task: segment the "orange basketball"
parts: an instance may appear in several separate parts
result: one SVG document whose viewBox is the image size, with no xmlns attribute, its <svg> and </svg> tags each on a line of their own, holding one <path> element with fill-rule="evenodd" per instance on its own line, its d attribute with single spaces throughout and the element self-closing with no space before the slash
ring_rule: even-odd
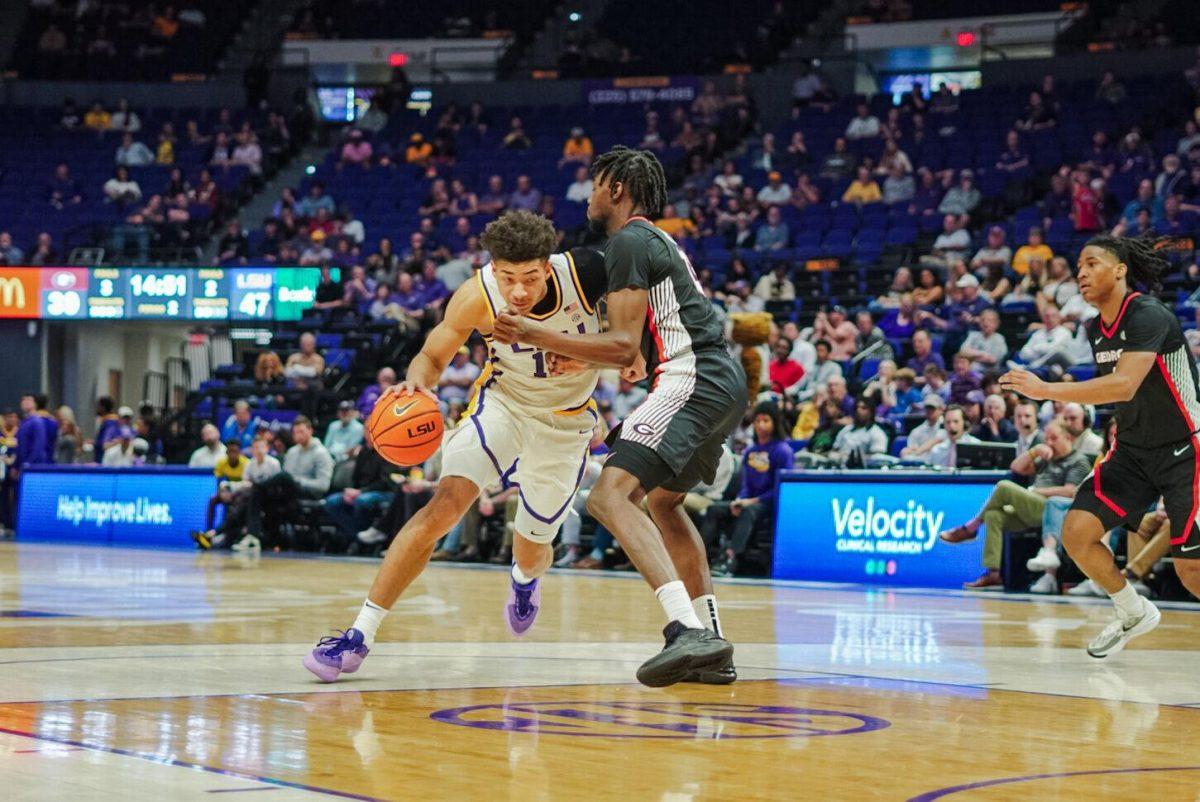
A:
<svg viewBox="0 0 1200 802">
<path fill-rule="evenodd" d="M 377 403 L 366 424 L 366 429 L 377 452 L 387 461 L 401 467 L 420 465 L 434 454 L 440 446 L 444 433 L 443 418 L 436 402 L 422 393 L 405 396 L 384 394 Z"/>
</svg>

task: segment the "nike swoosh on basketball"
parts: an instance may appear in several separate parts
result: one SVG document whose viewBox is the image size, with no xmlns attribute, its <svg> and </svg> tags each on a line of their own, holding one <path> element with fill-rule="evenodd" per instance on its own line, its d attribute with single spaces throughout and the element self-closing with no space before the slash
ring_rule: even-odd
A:
<svg viewBox="0 0 1200 802">
<path fill-rule="evenodd" d="M 398 417 L 404 415 L 407 410 L 411 408 L 417 402 L 414 400 L 409 402 L 403 406 L 398 406 L 394 407 L 393 413 Z"/>
<path fill-rule="evenodd" d="M 1173 452 L 1174 456 L 1179 456 L 1190 447 L 1186 445 Z"/>
</svg>

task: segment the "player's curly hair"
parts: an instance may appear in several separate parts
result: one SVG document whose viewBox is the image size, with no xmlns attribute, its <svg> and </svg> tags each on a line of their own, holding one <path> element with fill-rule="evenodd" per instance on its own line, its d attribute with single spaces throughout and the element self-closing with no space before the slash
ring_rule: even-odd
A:
<svg viewBox="0 0 1200 802">
<path fill-rule="evenodd" d="M 1100 235 L 1089 239 L 1084 247 L 1093 246 L 1105 249 L 1128 267 L 1128 285 L 1133 288 L 1141 287 L 1144 291 L 1156 294 L 1162 290 L 1161 278 L 1170 267 L 1170 263 L 1164 252 L 1174 247 L 1177 243 L 1176 238 L 1144 236 L 1136 237 L 1116 237 Z"/>
<path fill-rule="evenodd" d="M 645 150 L 637 150 L 619 145 L 595 159 L 592 169 L 593 178 L 598 182 L 607 179 L 610 183 L 619 182 L 632 198 L 635 209 L 648 217 L 658 217 L 667 202 L 667 185 L 663 167 L 654 154 Z"/>
<path fill-rule="evenodd" d="M 520 263 L 536 260 L 547 261 L 558 245 L 558 238 L 552 223 L 544 217 L 525 210 L 514 210 L 506 213 L 487 225 L 481 237 L 480 243 L 490 254 L 493 259 L 507 262 Z"/>
</svg>

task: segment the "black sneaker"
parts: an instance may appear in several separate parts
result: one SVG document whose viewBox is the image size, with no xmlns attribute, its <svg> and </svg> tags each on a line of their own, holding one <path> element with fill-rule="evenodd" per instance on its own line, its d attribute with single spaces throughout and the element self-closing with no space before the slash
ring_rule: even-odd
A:
<svg viewBox="0 0 1200 802">
<path fill-rule="evenodd" d="M 706 629 L 692 629 L 677 621 L 671 621 L 664 630 L 665 646 L 661 652 L 644 663 L 637 671 L 637 680 L 648 687 L 664 687 L 683 681 L 693 672 L 707 671 L 732 666 L 733 645 Z"/>
<path fill-rule="evenodd" d="M 727 664 L 705 669 L 691 669 L 680 682 L 687 683 L 717 685 L 726 685 L 734 683 L 738 677 L 731 658 Z"/>
</svg>

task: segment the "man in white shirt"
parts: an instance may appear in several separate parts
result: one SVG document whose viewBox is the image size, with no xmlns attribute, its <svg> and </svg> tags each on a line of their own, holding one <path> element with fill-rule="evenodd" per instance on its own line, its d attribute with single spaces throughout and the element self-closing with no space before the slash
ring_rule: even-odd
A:
<svg viewBox="0 0 1200 802">
<path fill-rule="evenodd" d="M 338 419 L 330 423 L 324 439 L 324 446 L 334 460 L 339 462 L 357 455 L 364 440 L 364 425 L 358 418 L 357 410 L 351 400 L 343 400 L 338 407 Z"/>
<path fill-rule="evenodd" d="M 198 448 L 191 454 L 188 464 L 188 468 L 198 468 L 213 469 L 218 461 L 225 453 L 225 449 L 220 439 L 220 432 L 214 424 L 205 424 L 201 430 L 201 438 L 203 445 Z"/>
<path fill-rule="evenodd" d="M 125 133 L 122 138 L 121 144 L 116 151 L 115 164 L 131 167 L 145 166 L 151 164 L 155 161 L 155 156 L 145 144 L 134 140 L 132 133 Z"/>
<path fill-rule="evenodd" d="M 1009 349 L 1004 337 L 999 332 L 1000 318 L 996 309 L 987 309 L 979 314 L 979 330 L 970 332 L 960 349 L 972 362 L 972 369 L 980 373 L 984 373 L 1000 364 L 1007 354 Z"/>
<path fill-rule="evenodd" d="M 875 405 L 868 399 L 859 399 L 855 404 L 854 419 L 852 424 L 841 429 L 835 439 L 830 456 L 834 460 L 845 463 L 853 458 L 864 459 L 868 456 L 887 454 L 888 440 L 886 433 L 875 423 Z"/>
<path fill-rule="evenodd" d="M 857 113 L 847 126 L 845 133 L 846 139 L 855 140 L 879 137 L 881 130 L 881 126 L 878 118 L 870 114 L 869 106 L 865 103 L 860 103 L 857 108 Z"/>
<path fill-rule="evenodd" d="M 919 456 L 928 453 L 928 464 L 935 467 L 950 468 L 957 468 L 957 444 L 976 444 L 981 442 L 966 431 L 966 419 L 963 407 L 951 404 L 946 410 L 943 416 L 943 431 L 932 440 L 912 452 L 911 456 Z"/>
<path fill-rule="evenodd" d="M 574 182 L 568 186 L 565 198 L 569 201 L 580 203 L 586 203 L 590 197 L 593 187 L 593 182 L 587 167 L 579 167 L 576 172 Z"/>
<path fill-rule="evenodd" d="M 1068 354 L 1072 333 L 1061 324 L 1061 314 L 1058 308 L 1049 304 L 1044 306 L 1041 314 L 1043 328 L 1034 331 L 1018 354 L 1019 361 L 1031 367 L 1040 367 L 1052 362 L 1065 362 L 1068 367 L 1073 361 Z"/>
<path fill-rule="evenodd" d="M 1024 399 L 1015 407 L 1013 420 L 1019 437 L 1016 442 L 1016 453 L 1019 455 L 1027 452 L 1035 446 L 1043 442 L 1038 416 L 1038 408 L 1036 402 Z"/>
<path fill-rule="evenodd" d="M 790 186 L 782 181 L 782 174 L 777 171 L 773 171 L 768 174 L 768 183 L 757 192 L 757 199 L 760 205 L 767 206 L 780 205 L 790 203 L 792 198 L 792 191 Z"/>
<path fill-rule="evenodd" d="M 971 241 L 969 233 L 960 223 L 959 219 L 956 215 L 948 214 L 944 216 L 943 232 L 935 239 L 931 254 L 921 257 L 921 263 L 944 267 L 954 262 L 965 260 Z"/>
<path fill-rule="evenodd" d="M 1064 423 L 1074 439 L 1075 450 L 1092 458 L 1096 457 L 1104 452 L 1104 442 L 1103 437 L 1090 428 L 1091 419 L 1084 407 L 1078 403 L 1070 402 L 1064 405 L 1061 416 Z"/>
<path fill-rule="evenodd" d="M 794 285 L 788 277 L 788 264 L 783 262 L 777 262 L 771 273 L 763 275 L 755 285 L 754 294 L 765 301 L 791 301 L 796 298 Z"/>
<path fill-rule="evenodd" d="M 438 394 L 441 401 L 448 405 L 454 402 L 466 403 L 472 386 L 481 373 L 481 368 L 469 360 L 469 350 L 466 346 L 462 346 L 445 369 L 441 377 L 438 387 Z"/>
<path fill-rule="evenodd" d="M 943 433 L 942 419 L 945 403 L 939 395 L 930 395 L 925 397 L 923 404 L 925 420 L 909 433 L 906 446 L 901 452 L 900 456 L 905 459 L 912 459 L 929 463 L 929 456 L 928 451 Z"/>
<path fill-rule="evenodd" d="M 827 340 L 818 340 L 814 345 L 816 353 L 816 358 L 811 371 L 807 371 L 798 386 L 797 398 L 802 401 L 807 400 L 814 395 L 818 386 L 827 384 L 832 378 L 843 378 L 841 363 L 834 361 L 830 358 L 832 346 Z"/>
<path fill-rule="evenodd" d="M 127 426 L 122 426 L 119 431 L 119 439 L 113 442 L 104 452 L 101 463 L 105 467 L 131 467 L 137 464 L 137 454 L 132 429 Z"/>
</svg>

